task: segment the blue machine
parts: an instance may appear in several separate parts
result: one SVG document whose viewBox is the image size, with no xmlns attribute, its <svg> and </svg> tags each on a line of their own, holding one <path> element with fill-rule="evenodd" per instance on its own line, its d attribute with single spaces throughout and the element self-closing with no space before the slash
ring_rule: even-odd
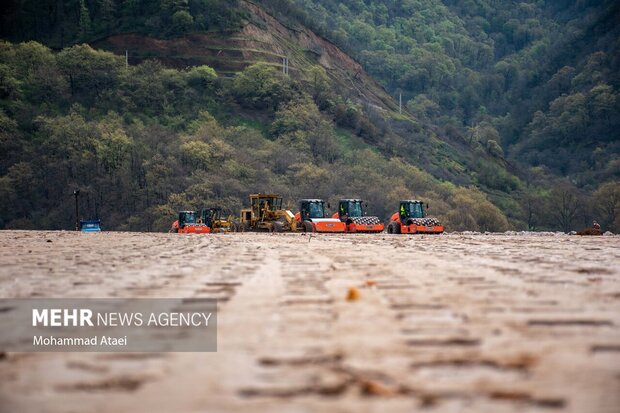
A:
<svg viewBox="0 0 620 413">
<path fill-rule="evenodd" d="M 101 223 L 99 219 L 95 219 L 97 220 L 80 220 L 80 231 L 85 232 L 101 232 Z"/>
</svg>

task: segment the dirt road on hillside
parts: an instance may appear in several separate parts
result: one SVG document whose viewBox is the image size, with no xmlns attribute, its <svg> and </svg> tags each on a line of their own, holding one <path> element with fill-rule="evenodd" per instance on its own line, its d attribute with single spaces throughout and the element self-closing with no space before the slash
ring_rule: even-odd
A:
<svg viewBox="0 0 620 413">
<path fill-rule="evenodd" d="M 618 412 L 620 401 L 620 237 L 581 237 L 562 235 L 489 235 L 393 236 L 385 235 L 329 236 L 236 234 L 204 235 L 0 231 L 0 297 L 207 297 L 219 299 L 218 353 L 0 353 L 0 413 L 9 412 L 412 412 Z M 352 286 L 360 295 L 356 302 L 344 299 Z"/>
</svg>

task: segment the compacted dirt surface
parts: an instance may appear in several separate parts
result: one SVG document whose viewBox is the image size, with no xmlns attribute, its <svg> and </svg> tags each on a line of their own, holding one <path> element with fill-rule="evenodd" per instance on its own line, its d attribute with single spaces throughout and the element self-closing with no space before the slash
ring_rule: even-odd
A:
<svg viewBox="0 0 620 413">
<path fill-rule="evenodd" d="M 448 234 L 437 236 L 254 234 L 184 235 L 176 234 L 39 232 L 1 231 L 0 236 L 0 298 L 53 297 L 163 297 L 180 298 L 209 297 L 218 299 L 218 352 L 209 353 L 0 353 L 0 412 L 415 412 L 618 412 L 620 404 L 620 237 L 582 237 L 559 234 Z"/>
</svg>

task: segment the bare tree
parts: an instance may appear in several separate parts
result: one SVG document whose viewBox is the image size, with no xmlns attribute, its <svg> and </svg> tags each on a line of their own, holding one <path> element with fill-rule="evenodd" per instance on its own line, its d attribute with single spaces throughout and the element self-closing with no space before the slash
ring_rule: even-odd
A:
<svg viewBox="0 0 620 413">
<path fill-rule="evenodd" d="M 540 196 L 533 193 L 524 192 L 521 197 L 522 216 L 524 220 L 527 224 L 528 230 L 536 230 L 540 224 L 541 217 L 544 213 L 544 199 Z"/>
<path fill-rule="evenodd" d="M 551 193 L 548 206 L 549 214 L 553 219 L 555 224 L 556 224 L 565 232 L 569 232 L 573 229 L 573 225 L 579 211 L 581 205 L 580 194 L 577 188 L 568 182 L 559 184 Z"/>
</svg>

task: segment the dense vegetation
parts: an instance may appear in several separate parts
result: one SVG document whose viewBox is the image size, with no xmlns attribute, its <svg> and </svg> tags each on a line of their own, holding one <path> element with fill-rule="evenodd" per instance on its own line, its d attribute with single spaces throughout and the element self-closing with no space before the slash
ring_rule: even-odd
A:
<svg viewBox="0 0 620 413">
<path fill-rule="evenodd" d="M 440 126 L 433 132 L 415 132 L 375 117 L 338 95 L 320 65 L 293 79 L 264 64 L 251 65 L 232 79 L 221 78 L 207 65 L 176 71 L 153 61 L 126 66 L 123 58 L 82 45 L 65 48 L 56 53 L 36 42 L 0 45 L 0 228 L 71 228 L 71 192 L 80 186 L 84 214 L 102 217 L 108 229 L 165 230 L 177 209 L 218 204 L 235 213 L 249 191 L 277 191 L 291 201 L 306 195 L 332 199 L 352 195 L 366 197 L 375 213 L 386 218 L 400 197 L 423 197 L 451 229 L 496 230 L 516 228 L 572 230 L 598 219 L 606 229 L 620 230 L 620 195 L 618 149 L 618 38 L 613 21 L 618 12 L 613 3 L 590 2 L 561 6 L 539 2 L 488 6 L 488 2 L 378 1 L 263 0 L 263 4 L 283 21 L 309 25 L 353 54 L 392 93 L 402 92 L 408 111 L 424 124 Z M 47 1 L 13 1 L 2 14 L 1 36 L 16 41 L 35 39 L 58 48 L 118 32 L 139 32 L 160 36 L 179 36 L 189 32 L 235 30 L 249 16 L 238 4 L 219 0 Z M 464 167 L 473 186 L 460 187 L 435 177 L 456 180 L 444 171 L 428 168 L 429 163 L 402 135 L 411 133 L 427 143 L 438 135 L 465 144 L 476 157 Z M 434 177 L 412 165 L 420 165 L 432 172 Z"/>
<path fill-rule="evenodd" d="M 1 84 L 0 141 L 3 154 L 0 165 L 0 226 L 11 228 L 70 228 L 72 220 L 72 191 L 76 186 L 82 190 L 82 209 L 89 215 L 102 217 L 108 228 L 140 230 L 165 230 L 177 210 L 217 204 L 231 212 L 239 210 L 248 193 L 261 190 L 282 193 L 288 201 L 311 195 L 335 200 L 340 196 L 361 195 L 370 202 L 375 212 L 385 218 L 401 199 L 413 196 L 412 187 L 429 202 L 452 229 L 507 230 L 507 218 L 478 191 L 438 182 L 433 177 L 398 159 L 388 159 L 347 130 L 336 128 L 329 116 L 320 112 L 313 98 L 329 92 L 324 80 L 295 81 L 263 63 L 250 66 L 232 81 L 219 81 L 215 72 L 205 65 L 178 72 L 151 61 L 135 66 L 126 66 L 123 58 L 82 45 L 67 48 L 56 54 L 36 42 L 16 44 L 0 43 L 3 76 Z M 265 123 L 238 116 L 246 109 L 265 113 Z M 225 126 L 208 112 L 212 109 L 224 119 L 233 115 L 236 126 Z"/>
<path fill-rule="evenodd" d="M 538 204 L 549 202 L 549 187 L 557 187 L 554 179 L 540 176 L 547 173 L 566 178 L 561 187 L 577 186 L 585 194 L 618 182 L 620 171 L 620 4 L 612 0 L 499 2 L 487 0 L 454 1 L 418 0 L 346 0 L 339 2 L 324 0 L 263 0 L 282 19 L 303 22 L 351 53 L 396 97 L 401 92 L 408 110 L 417 117 L 442 127 L 444 134 L 464 137 L 475 147 L 479 145 L 523 167 L 517 175 L 527 184 L 521 189 L 522 209 L 528 210 L 528 199 L 535 198 Z M 479 168 L 478 183 L 487 190 L 511 191 L 517 188 L 491 165 L 485 164 Z"/>
<path fill-rule="evenodd" d="M 295 15 L 359 58 L 367 70 L 378 79 L 395 95 L 402 92 L 408 109 L 417 116 L 447 128 L 454 127 L 462 134 L 494 146 L 498 144 L 508 157 L 532 166 L 542 165 L 561 176 L 569 176 L 580 186 L 592 186 L 619 175 L 620 131 L 620 5 L 617 1 L 525 1 L 521 2 L 480 0 L 461 1 L 411 0 L 348 0 L 337 2 L 326 0 L 297 0 L 293 2 L 264 0 L 278 10 L 277 3 L 298 4 Z"/>
<path fill-rule="evenodd" d="M 0 19 L 0 36 L 13 40 L 21 40 L 30 39 L 40 41 L 57 48 L 61 48 L 77 43 L 120 32 L 140 32 L 156 36 L 169 35 L 177 35 L 197 31 L 217 31 L 237 28 L 241 25 L 242 11 L 238 6 L 238 0 L 66 0 L 8 0 L 3 3 Z"/>
</svg>

